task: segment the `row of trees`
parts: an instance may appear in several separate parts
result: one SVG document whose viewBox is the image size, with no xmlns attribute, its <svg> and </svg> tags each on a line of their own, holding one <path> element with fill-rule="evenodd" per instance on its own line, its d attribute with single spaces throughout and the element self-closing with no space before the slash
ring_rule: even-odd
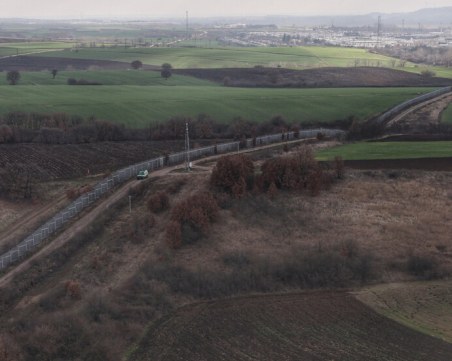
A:
<svg viewBox="0 0 452 361">
<path fill-rule="evenodd" d="M 297 125 L 289 123 L 281 116 L 275 116 L 264 122 L 251 121 L 238 117 L 227 123 L 217 121 L 206 114 L 200 114 L 194 119 L 186 117 L 174 117 L 164 122 L 151 124 L 148 129 L 129 129 L 122 125 L 107 121 L 98 120 L 93 117 L 84 118 L 79 116 L 73 116 L 66 113 L 38 113 L 10 112 L 0 118 L 0 143 L 38 142 L 59 144 L 72 143 L 83 143 L 107 140 L 184 140 L 186 123 L 189 124 L 190 136 L 194 139 L 210 139 L 229 138 L 240 139 L 292 130 L 296 132 L 301 128 Z M 344 124 L 335 124 L 348 126 L 348 121 Z"/>
<path fill-rule="evenodd" d="M 20 81 L 21 75 L 18 70 L 11 70 L 6 73 L 6 78 L 7 82 L 11 85 L 16 85 Z M 162 77 L 166 80 L 172 76 L 172 64 L 167 63 L 162 64 L 160 73 Z M 98 82 L 89 81 L 81 79 L 82 80 L 77 80 L 70 77 L 67 81 L 68 85 L 100 85 L 100 83 Z M 143 64 L 140 60 L 135 60 L 131 62 L 131 67 L 134 69 L 138 69 L 142 68 Z M 50 73 L 51 73 L 53 79 L 55 79 L 58 73 L 58 69 L 52 69 Z"/>
<path fill-rule="evenodd" d="M 452 66 L 452 49 L 447 47 L 443 47 L 437 48 L 424 45 L 420 45 L 418 46 L 409 47 L 393 46 L 389 46 L 379 49 L 378 48 L 378 52 L 388 56 L 399 58 L 403 62 L 410 61 L 416 63 L 420 63 L 450 67 Z"/>
<path fill-rule="evenodd" d="M 210 181 L 211 186 L 236 198 L 240 198 L 250 191 L 257 193 L 267 193 L 272 197 L 278 190 L 299 191 L 309 191 L 312 195 L 316 195 L 323 189 L 327 188 L 337 179 L 343 178 L 344 172 L 344 164 L 341 158 L 336 158 L 332 164 L 320 165 L 315 159 L 311 148 L 305 147 L 294 154 L 268 159 L 261 166 L 258 173 L 255 170 L 254 164 L 248 156 L 244 155 L 235 155 L 222 157 L 217 163 L 212 173 Z"/>
</svg>

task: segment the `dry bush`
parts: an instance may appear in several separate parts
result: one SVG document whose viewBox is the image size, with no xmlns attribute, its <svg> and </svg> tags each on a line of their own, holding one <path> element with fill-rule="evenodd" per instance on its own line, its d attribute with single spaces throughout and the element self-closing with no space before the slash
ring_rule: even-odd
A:
<svg viewBox="0 0 452 361">
<path fill-rule="evenodd" d="M 72 200 L 73 200 L 79 197 L 78 190 L 79 189 L 73 188 L 66 190 L 66 195 L 67 199 Z"/>
<path fill-rule="evenodd" d="M 323 178 L 322 171 L 314 157 L 311 148 L 304 147 L 294 155 L 290 156 L 284 156 L 270 159 L 264 162 L 261 168 L 261 174 L 259 183 L 263 191 L 267 191 L 273 183 L 278 189 L 293 190 L 297 190 L 310 189 L 315 195 L 321 188 Z"/>
<path fill-rule="evenodd" d="M 74 280 L 70 280 L 66 282 L 65 286 L 66 294 L 73 299 L 77 300 L 81 299 L 81 289 L 80 284 L 78 281 Z"/>
<path fill-rule="evenodd" d="M 226 156 L 219 159 L 212 173 L 210 180 L 210 184 L 215 187 L 236 197 L 240 197 L 244 195 L 247 189 L 251 188 L 253 182 L 254 166 L 252 161 L 247 155 L 234 155 L 230 156 Z"/>
<path fill-rule="evenodd" d="M 66 190 L 66 196 L 69 200 L 73 200 L 79 197 L 84 194 L 89 192 L 93 190 L 93 189 L 91 185 L 87 185 L 77 188 L 73 188 Z"/>
<path fill-rule="evenodd" d="M 193 243 L 204 235 L 210 223 L 214 221 L 219 211 L 218 205 L 212 194 L 203 192 L 199 192 L 183 200 L 174 206 L 171 215 L 172 222 L 167 226 L 166 233 L 166 240 L 168 245 L 172 248 L 178 248 L 183 244 Z"/>
<path fill-rule="evenodd" d="M 148 209 L 153 213 L 159 213 L 169 208 L 169 198 L 168 194 L 164 191 L 161 191 L 150 197 L 147 202 Z"/>
<path fill-rule="evenodd" d="M 15 340 L 9 335 L 5 334 L 1 334 L 0 337 L 0 361 L 19 361 L 23 360 L 19 347 Z"/>
<path fill-rule="evenodd" d="M 165 235 L 166 236 L 165 240 L 168 246 L 172 249 L 177 249 L 181 247 L 182 245 L 182 236 L 181 223 L 176 221 L 170 221 L 166 228 Z"/>
<path fill-rule="evenodd" d="M 178 193 L 187 182 L 187 178 L 185 176 L 184 178 L 180 178 L 178 179 L 169 186 L 168 189 L 167 189 L 170 194 L 174 194 Z"/>
</svg>

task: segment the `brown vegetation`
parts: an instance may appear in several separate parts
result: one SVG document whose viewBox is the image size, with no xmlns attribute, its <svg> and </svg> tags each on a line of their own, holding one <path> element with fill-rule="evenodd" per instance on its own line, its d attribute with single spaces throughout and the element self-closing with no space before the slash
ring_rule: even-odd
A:
<svg viewBox="0 0 452 361">
<path fill-rule="evenodd" d="M 270 292 L 322 287 L 351 287 L 378 281 L 418 279 L 446 276 L 452 268 L 450 257 L 452 245 L 449 235 L 452 210 L 449 173 L 410 172 L 364 171 L 348 171 L 342 182 L 316 197 L 307 197 L 305 192 L 275 192 L 271 201 L 266 195 L 250 193 L 240 198 L 213 196 L 204 192 L 210 180 L 208 172 L 193 172 L 184 177 L 177 172 L 150 182 L 142 182 L 135 192 L 133 211 L 129 213 L 127 199 L 106 210 L 104 216 L 89 229 L 47 257 L 34 261 L 32 268 L 18 277 L 0 293 L 1 318 L 3 330 L 11 330 L 11 336 L 23 351 L 25 360 L 42 361 L 68 358 L 87 360 L 119 360 L 135 341 L 140 339 L 147 325 L 178 306 L 199 300 L 259 292 Z M 147 200 L 160 191 L 166 191 L 170 200 L 170 210 L 152 215 L 154 222 L 149 221 Z M 74 299 L 65 291 L 66 280 L 78 281 L 82 298 Z M 229 204 L 225 209 L 217 209 L 215 198 Z M 140 235 L 138 243 L 129 235 L 130 228 Z M 348 309 L 334 307 L 326 300 L 330 312 Z M 333 165 L 328 171 L 335 177 L 339 174 Z M 298 157 L 289 151 L 283 158 Z M 304 165 L 310 159 L 305 151 Z M 356 321 L 355 313 L 347 319 Z M 369 320 L 367 312 L 361 321 Z M 392 326 L 384 324 L 388 331 Z"/>
</svg>

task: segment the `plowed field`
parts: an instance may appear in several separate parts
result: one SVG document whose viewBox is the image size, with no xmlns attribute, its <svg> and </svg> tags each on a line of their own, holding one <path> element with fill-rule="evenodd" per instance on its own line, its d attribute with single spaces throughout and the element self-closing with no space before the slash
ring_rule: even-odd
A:
<svg viewBox="0 0 452 361">
<path fill-rule="evenodd" d="M 35 178 L 39 180 L 66 179 L 111 171 L 148 159 L 159 156 L 166 152 L 172 152 L 183 148 L 175 142 L 101 142 L 99 143 L 59 145 L 33 144 L 22 144 L 0 145 L 0 169 L 8 165 L 23 167 L 32 170 Z"/>
<path fill-rule="evenodd" d="M 414 331 L 378 314 L 345 292 L 316 292 L 300 294 L 251 297 L 198 304 L 182 308 L 170 317 L 157 322 L 149 331 L 130 360 L 144 361 L 173 360 L 195 361 L 210 360 L 312 360 L 377 361 L 451 360 L 452 345 L 435 338 Z"/>
</svg>

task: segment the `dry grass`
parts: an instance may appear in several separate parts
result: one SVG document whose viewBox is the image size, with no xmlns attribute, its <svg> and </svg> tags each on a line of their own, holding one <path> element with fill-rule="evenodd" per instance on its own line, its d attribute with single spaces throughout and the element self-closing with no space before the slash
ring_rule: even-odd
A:
<svg viewBox="0 0 452 361">
<path fill-rule="evenodd" d="M 71 253 L 62 266 L 48 265 L 47 276 L 40 270 L 34 269 L 35 274 L 24 275 L 30 283 L 35 277 L 38 281 L 17 297 L 20 307 L 10 306 L 2 320 L 4 327 L 14 328 L 26 317 L 34 321 L 25 323 L 19 336 L 19 343 L 38 330 L 44 337 L 34 337 L 33 342 L 44 339 L 47 331 L 58 341 L 57 332 L 67 332 L 61 323 L 65 320 L 83 335 L 87 348 L 94 352 L 93 339 L 97 337 L 99 357 L 91 359 L 117 360 L 130 344 L 138 339 L 148 322 L 177 305 L 191 302 L 197 297 L 190 294 L 176 294 L 164 277 L 149 277 L 146 273 L 161 267 L 160 272 L 179 270 L 173 276 L 188 275 L 196 285 L 196 275 L 206 275 L 206 281 L 218 282 L 222 278 L 215 275 L 226 275 L 241 267 L 254 267 L 258 259 L 282 265 L 286 260 L 296 261 L 290 253 L 296 250 L 303 253 L 326 249 L 339 249 L 353 241 L 365 252 L 373 253 L 380 266 L 379 278 L 386 280 L 402 280 L 412 278 L 403 268 L 404 262 L 413 254 L 426 255 L 437 259 L 442 267 L 451 269 L 452 241 L 449 236 L 452 220 L 452 197 L 449 189 L 452 179 L 452 175 L 447 173 L 413 172 L 400 172 L 395 176 L 383 171 L 350 171 L 344 180 L 316 197 L 303 194 L 279 192 L 273 200 L 264 195 L 250 196 L 228 202 L 228 207 L 221 210 L 216 222 L 211 225 L 207 235 L 195 243 L 174 251 L 165 245 L 165 229 L 170 219 L 171 207 L 183 198 L 208 188 L 209 172 L 180 173 L 175 172 L 166 177 L 146 182 L 141 194 L 134 196 L 131 214 L 126 201 L 106 222 L 102 232 L 96 235 L 75 252 Z M 170 189 L 170 209 L 154 215 L 155 225 L 145 230 L 150 215 L 145 201 L 155 193 Z M 71 299 L 61 291 L 69 279 L 80 284 L 80 299 Z M 139 243 L 131 236 L 130 225 L 135 223 L 143 227 Z M 108 344 L 115 344 L 114 351 L 105 353 Z"/>
</svg>

